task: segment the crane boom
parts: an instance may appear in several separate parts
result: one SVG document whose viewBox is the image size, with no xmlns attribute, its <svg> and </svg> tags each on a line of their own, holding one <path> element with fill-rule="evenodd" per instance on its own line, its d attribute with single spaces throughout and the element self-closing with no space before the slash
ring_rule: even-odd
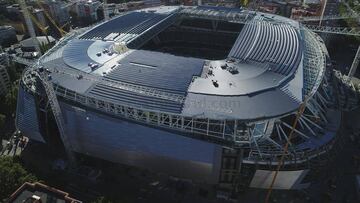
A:
<svg viewBox="0 0 360 203">
<path fill-rule="evenodd" d="M 55 27 L 59 32 L 62 37 L 67 33 L 67 32 L 62 29 L 58 26 L 54 20 L 47 11 L 46 11 L 38 0 L 35 1 L 38 6 L 42 9 L 43 9 L 45 15 L 49 20 Z"/>
<path fill-rule="evenodd" d="M 319 16 L 309 16 L 301 17 L 296 21 L 302 22 L 306 22 L 326 20 L 335 20 L 346 19 L 353 18 L 357 18 L 360 16 L 353 14 L 348 14 L 346 15 L 331 15 L 323 16 L 322 18 Z"/>
<path fill-rule="evenodd" d="M 360 45 L 358 48 L 352 64 L 352 65 L 348 74 L 348 80 L 352 80 L 351 79 L 354 75 L 356 72 L 357 68 L 359 64 L 360 58 Z"/>
<path fill-rule="evenodd" d="M 291 144 L 291 140 L 294 134 L 297 124 L 305 110 L 307 101 L 307 99 L 306 97 L 304 101 L 301 105 L 297 113 L 293 124 L 289 135 L 282 154 L 274 175 L 266 196 L 265 203 L 269 203 L 271 195 L 273 188 L 275 182 L 280 169 L 282 167 L 285 157 L 285 156 L 288 152 L 288 149 Z"/>
</svg>

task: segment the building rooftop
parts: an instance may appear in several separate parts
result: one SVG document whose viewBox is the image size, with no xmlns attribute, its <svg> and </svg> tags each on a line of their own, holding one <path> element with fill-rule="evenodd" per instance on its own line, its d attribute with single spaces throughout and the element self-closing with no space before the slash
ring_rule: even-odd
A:
<svg viewBox="0 0 360 203">
<path fill-rule="evenodd" d="M 82 202 L 73 198 L 69 197 L 69 194 L 65 192 L 38 182 L 34 183 L 30 183 L 26 182 L 12 194 L 9 198 L 8 202 L 11 203 L 22 203 L 27 202 L 25 203 L 40 202 L 47 202 L 68 203 L 80 203 Z"/>
<path fill-rule="evenodd" d="M 114 103 L 143 108 L 143 109 L 173 113 L 180 113 L 185 116 L 199 115 L 214 118 L 221 117 L 243 119 L 253 119 L 283 115 L 295 110 L 304 99 L 304 86 L 311 90 L 313 83 L 320 78 L 318 74 L 324 66 L 306 76 L 303 61 L 307 60 L 304 47 L 309 43 L 298 22 L 271 14 L 257 13 L 240 9 L 203 6 L 197 7 L 163 7 L 153 8 L 129 12 L 93 27 L 61 44 L 58 49 L 43 57 L 42 64 L 47 68 L 61 70 L 52 73 L 55 83 L 76 92 Z M 186 99 L 183 103 L 161 99 L 105 84 L 106 82 L 131 84 L 160 91 L 166 94 L 175 94 Z M 79 75 L 90 77 L 95 80 L 80 80 L 70 76 Z M 218 52 L 220 57 L 216 59 L 209 57 L 204 53 Z M 217 26 L 210 23 L 213 18 L 222 19 Z M 215 101 L 226 103 L 226 107 L 214 106 Z M 274 104 L 272 109 L 267 106 L 269 102 Z M 216 34 L 208 32 L 215 28 Z M 204 104 L 203 100 L 214 102 Z M 68 70 L 71 74 L 63 75 Z M 306 81 L 312 81 L 310 86 Z M 246 24 L 241 19 L 246 19 Z"/>
<path fill-rule="evenodd" d="M 40 45 L 44 45 L 50 43 L 52 43 L 56 41 L 52 36 L 36 36 L 37 40 Z M 35 47 L 34 41 L 30 38 L 26 39 L 20 42 L 21 46 L 26 47 Z"/>
</svg>

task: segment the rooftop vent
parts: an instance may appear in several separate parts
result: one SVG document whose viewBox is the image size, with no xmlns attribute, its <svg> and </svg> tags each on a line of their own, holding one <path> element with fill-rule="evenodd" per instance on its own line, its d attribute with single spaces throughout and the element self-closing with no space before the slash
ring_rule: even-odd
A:
<svg viewBox="0 0 360 203">
<path fill-rule="evenodd" d="M 237 68 L 231 67 L 227 70 L 230 72 L 230 73 L 234 75 L 234 74 L 238 74 L 239 72 Z"/>
<path fill-rule="evenodd" d="M 214 87 L 218 88 L 219 86 L 217 79 L 216 81 L 212 80 L 212 82 L 214 86 Z"/>
</svg>

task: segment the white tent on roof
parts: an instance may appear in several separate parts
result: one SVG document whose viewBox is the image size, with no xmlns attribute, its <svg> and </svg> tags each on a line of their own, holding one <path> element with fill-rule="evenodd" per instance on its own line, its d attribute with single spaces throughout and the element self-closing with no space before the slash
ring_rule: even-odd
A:
<svg viewBox="0 0 360 203">
<path fill-rule="evenodd" d="M 52 36 L 36 36 L 37 40 L 40 45 L 45 45 L 49 43 L 49 42 L 52 43 L 56 41 Z M 21 46 L 24 47 L 35 47 L 34 41 L 30 38 L 26 39 L 20 42 Z"/>
</svg>

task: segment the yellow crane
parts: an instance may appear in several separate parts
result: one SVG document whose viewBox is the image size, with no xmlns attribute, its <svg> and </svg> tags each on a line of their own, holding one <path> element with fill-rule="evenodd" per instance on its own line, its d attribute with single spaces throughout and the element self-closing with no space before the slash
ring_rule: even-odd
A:
<svg viewBox="0 0 360 203">
<path fill-rule="evenodd" d="M 293 124 L 288 138 L 286 143 L 284 147 L 284 149 L 277 167 L 273 177 L 269 188 L 266 196 L 265 203 L 269 203 L 270 199 L 274 184 L 276 180 L 278 174 L 284 162 L 285 157 L 288 152 L 288 149 L 291 144 L 291 140 L 295 132 L 296 127 L 298 122 L 300 119 L 306 108 L 307 98 L 305 98 L 304 102 L 301 104 L 297 113 Z"/>
<path fill-rule="evenodd" d="M 249 2 L 248 0 L 240 0 L 240 5 L 245 6 L 247 6 Z"/>
<path fill-rule="evenodd" d="M 62 37 L 68 33 L 62 29 L 62 28 L 57 25 L 55 21 L 51 16 L 44 8 L 38 0 L 37 0 L 35 1 L 38 6 L 43 10 L 45 15 L 49 20 L 55 27 L 59 32 L 61 36 Z"/>
<path fill-rule="evenodd" d="M 50 42 L 50 41 L 48 37 L 48 30 L 49 26 L 44 27 L 37 19 L 33 14 L 29 12 L 30 15 L 29 15 L 32 20 L 35 24 L 41 31 L 46 37 L 46 38 L 48 42 L 49 44 Z"/>
</svg>

